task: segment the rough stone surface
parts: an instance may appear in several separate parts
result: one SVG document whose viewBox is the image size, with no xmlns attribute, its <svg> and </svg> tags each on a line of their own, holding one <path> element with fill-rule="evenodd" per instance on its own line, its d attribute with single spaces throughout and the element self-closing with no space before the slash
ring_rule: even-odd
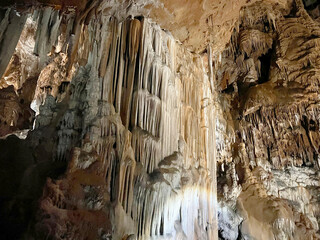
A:
<svg viewBox="0 0 320 240">
<path fill-rule="evenodd" d="M 295 1 L 290 11 L 271 4 L 256 3 L 242 9 L 238 31 L 234 32 L 228 47 L 222 54 L 221 60 L 215 67 L 218 86 L 220 90 L 226 111 L 230 111 L 231 116 L 224 117 L 226 122 L 230 121 L 233 131 L 226 132 L 227 138 L 232 143 L 233 155 L 220 158 L 220 182 L 218 176 L 218 193 L 219 183 L 225 183 L 225 187 L 221 187 L 222 192 L 232 193 L 241 187 L 241 192 L 235 199 L 237 206 L 236 211 L 244 219 L 240 225 L 235 220 L 232 224 L 238 224 L 244 239 L 319 239 L 318 212 L 319 178 L 317 174 L 319 167 L 318 159 L 319 145 L 319 116 L 318 112 L 319 100 L 318 62 L 320 58 L 318 53 L 319 25 L 306 11 L 301 1 Z M 228 230 L 228 226 L 220 227 L 222 233 Z M 218 201 L 225 202 L 226 198 L 224 194 Z M 230 148 L 224 148 L 228 152 Z M 227 211 L 225 218 L 229 216 Z"/>
<path fill-rule="evenodd" d="M 32 29 L 34 34 L 33 51 L 28 57 L 34 56 L 37 79 L 31 106 L 36 114 L 34 125 L 24 142 L 33 154 L 33 164 L 16 181 L 22 185 L 32 185 L 39 181 L 37 188 L 44 184 L 43 192 L 38 205 L 39 191 L 32 198 L 37 210 L 28 227 L 27 237 L 58 239 L 212 239 L 217 238 L 215 170 L 214 125 L 214 98 L 203 58 L 198 55 L 193 55 L 178 44 L 173 37 L 147 18 L 141 17 L 120 21 L 107 11 L 91 16 L 84 22 L 77 19 L 74 11 L 59 14 L 53 8 L 45 8 L 29 14 L 27 22 L 36 21 L 24 27 Z M 40 169 L 41 162 L 47 166 L 66 166 L 66 171 L 57 178 Z M 7 82 L 2 80 L 11 86 L 3 89 L 25 88 L 12 80 Z M 18 75 L 23 64 L 12 64 L 8 67 Z M 3 200 L 7 204 L 12 204 L 14 194 Z M 23 45 L 17 45 L 16 53 L 22 52 Z M 34 174 L 39 174 L 39 180 L 31 179 Z M 22 57 L 20 62 L 28 61 Z M 11 156 L 9 152 L 4 160 Z"/>
<path fill-rule="evenodd" d="M 23 1 L 0 11 L 0 165 L 0 189 L 0 237 L 4 239 L 226 239 L 277 239 L 320 239 L 320 174 L 319 90 L 320 68 L 320 5 L 315 1 L 272 1 L 146 1 Z"/>
</svg>

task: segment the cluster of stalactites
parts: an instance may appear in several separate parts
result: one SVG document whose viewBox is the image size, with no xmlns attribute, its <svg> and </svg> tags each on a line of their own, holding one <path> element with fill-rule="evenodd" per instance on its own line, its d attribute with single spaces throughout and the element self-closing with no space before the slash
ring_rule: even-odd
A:
<svg viewBox="0 0 320 240">
<path fill-rule="evenodd" d="M 266 64 L 261 61 L 261 57 L 267 55 L 273 47 L 274 40 L 276 36 L 275 32 L 278 31 L 279 26 L 278 25 L 281 20 L 284 19 L 283 15 L 287 10 L 283 9 L 279 6 L 275 6 L 269 3 L 264 3 L 258 2 L 245 7 L 241 11 L 240 18 L 237 26 L 232 33 L 230 41 L 226 48 L 222 53 L 221 63 L 216 67 L 217 71 L 217 80 L 221 90 L 225 90 L 235 82 L 239 81 L 256 84 L 263 73 L 261 71 L 261 64 Z"/>
<path fill-rule="evenodd" d="M 172 36 L 161 30 L 159 26 L 144 18 L 128 19 L 119 23 L 117 19 L 102 14 L 93 18 L 85 24 L 80 24 L 69 37 L 67 29 L 62 33 L 50 33 L 56 27 L 40 29 L 37 33 L 40 42 L 43 37 L 47 42 L 59 44 L 52 49 L 60 49 L 58 56 L 65 56 L 66 61 L 57 72 L 52 72 L 49 65 L 45 68 L 47 72 L 65 79 L 72 79 L 68 89 L 68 106 L 59 108 L 63 102 L 56 104 L 54 96 L 46 96 L 36 123 L 37 129 L 57 123 L 58 139 L 55 161 L 66 161 L 72 159 L 68 167 L 74 171 L 89 172 L 89 178 L 104 175 L 103 190 L 108 197 L 98 203 L 102 205 L 111 202 L 115 205 L 114 224 L 127 218 L 128 226 L 121 224 L 115 225 L 113 235 L 122 238 L 124 233 L 137 235 L 138 239 L 148 239 L 163 236 L 167 237 L 209 239 L 214 236 L 215 210 L 214 182 L 215 170 L 213 141 L 214 131 L 214 112 L 209 82 L 200 59 L 195 65 L 185 66 L 189 62 L 195 61 L 191 54 L 177 46 Z M 62 26 L 69 29 L 60 18 L 51 12 L 50 26 Z M 84 209 L 90 210 L 94 199 L 90 202 L 84 193 Z M 37 43 L 37 49 L 45 51 L 43 44 Z M 54 36 L 62 41 L 53 41 Z M 83 191 L 88 191 L 84 182 Z M 179 63 L 179 75 L 176 67 Z M 185 51 L 178 56 L 178 51 Z M 95 165 L 103 166 L 100 170 Z M 44 83 L 46 76 L 43 71 Z M 81 147 L 74 149 L 77 144 Z"/>
</svg>

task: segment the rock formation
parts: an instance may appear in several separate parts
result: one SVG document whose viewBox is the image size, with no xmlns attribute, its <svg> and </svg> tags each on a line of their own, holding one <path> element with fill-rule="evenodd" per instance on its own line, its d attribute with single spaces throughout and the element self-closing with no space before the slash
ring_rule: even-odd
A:
<svg viewBox="0 0 320 240">
<path fill-rule="evenodd" d="M 10 1 L 1 4 L 0 25 L 0 145 L 1 179 L 0 216 L 1 239 L 209 239 L 277 239 L 320 239 L 320 181 L 318 172 L 320 165 L 319 99 L 320 43 L 320 5 L 315 1 L 290 0 L 238 1 L 142 1 Z"/>
<path fill-rule="evenodd" d="M 231 216 L 238 222 L 241 217 L 243 222 L 238 227 L 243 238 L 252 237 L 259 239 L 319 239 L 318 215 L 319 178 L 317 172 L 319 168 L 318 158 L 319 146 L 319 116 L 318 111 L 319 87 L 318 80 L 319 56 L 318 52 L 319 24 L 308 15 L 301 1 L 295 1 L 289 10 L 268 4 L 256 3 L 242 9 L 238 30 L 234 32 L 228 48 L 222 53 L 222 59 L 217 68 L 217 81 L 226 106 L 231 115 L 226 120 L 232 122 L 233 130 L 228 136 L 234 141 L 233 156 L 218 159 L 221 170 L 219 178 L 225 183 L 221 191 L 224 195 L 220 202 L 224 209 L 218 214 L 224 224 Z M 222 236 L 229 236 L 234 229 L 223 226 Z M 230 198 L 229 204 L 224 202 L 224 198 Z M 236 205 L 236 211 L 232 211 Z"/>
</svg>

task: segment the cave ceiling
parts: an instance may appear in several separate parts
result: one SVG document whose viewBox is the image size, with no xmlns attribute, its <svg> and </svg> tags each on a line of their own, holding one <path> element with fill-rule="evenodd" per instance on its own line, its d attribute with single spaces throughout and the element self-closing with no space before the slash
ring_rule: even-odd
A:
<svg viewBox="0 0 320 240">
<path fill-rule="evenodd" d="M 46 5 L 52 6 L 58 9 L 66 9 L 74 6 L 80 14 L 87 11 L 94 6 L 101 6 L 93 9 L 97 9 L 114 12 L 113 14 L 118 15 L 119 9 L 123 9 L 126 13 L 131 12 L 137 15 L 148 15 L 164 29 L 170 31 L 176 39 L 191 51 L 199 53 L 205 51 L 208 45 L 212 46 L 213 50 L 218 51 L 222 51 L 231 36 L 233 29 L 237 27 L 237 23 L 240 13 L 240 9 L 244 6 L 257 2 L 257 0 L 182 0 L 178 1 L 168 0 L 137 0 L 133 1 L 123 0 L 118 1 L 86 0 L 1 0 L 0 6 L 4 7 L 15 5 L 18 9 L 25 10 L 27 6 Z M 269 3 L 279 6 L 285 10 L 290 8 L 293 0 L 264 0 L 261 2 Z"/>
</svg>

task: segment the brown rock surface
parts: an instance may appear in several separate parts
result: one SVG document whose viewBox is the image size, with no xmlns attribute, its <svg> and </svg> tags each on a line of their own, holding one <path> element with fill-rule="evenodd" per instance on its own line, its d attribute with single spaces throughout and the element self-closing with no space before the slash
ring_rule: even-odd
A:
<svg viewBox="0 0 320 240">
<path fill-rule="evenodd" d="M 295 1 L 290 13 L 284 11 L 269 4 L 254 4 L 243 9 L 238 32 L 234 32 L 229 47 L 222 55 L 222 59 L 217 68 L 217 78 L 223 96 L 228 102 L 228 108 L 232 115 L 228 120 L 233 122 L 234 130 L 228 137 L 234 138 L 234 146 L 235 156 L 224 160 L 228 170 L 234 163 L 238 165 L 236 173 L 232 178 L 239 179 L 236 184 L 226 183 L 226 191 L 230 192 L 241 187 L 241 193 L 233 199 L 240 206 L 239 213 L 243 218 L 241 226 L 241 235 L 264 239 L 319 239 L 318 210 L 319 178 L 314 175 L 319 168 L 318 157 L 319 146 L 318 113 L 319 100 L 318 63 L 318 49 L 317 45 L 319 24 L 309 16 L 301 1 Z M 247 21 L 256 8 L 266 15 L 258 19 Z M 227 172 L 221 173 L 221 181 L 225 181 L 222 176 L 231 174 Z M 268 16 L 275 16 L 271 20 Z M 221 199 L 222 205 L 225 200 Z"/>
<path fill-rule="evenodd" d="M 319 239 L 320 207 L 319 154 L 320 148 L 319 115 L 320 44 L 319 5 L 316 1 L 190 1 L 18 1 L 6 2 L 5 7 L 17 2 L 14 8 L 5 8 L 0 11 L 0 133 L 0 189 L 0 235 L 1 239 L 161 239 L 277 239 Z"/>
</svg>

